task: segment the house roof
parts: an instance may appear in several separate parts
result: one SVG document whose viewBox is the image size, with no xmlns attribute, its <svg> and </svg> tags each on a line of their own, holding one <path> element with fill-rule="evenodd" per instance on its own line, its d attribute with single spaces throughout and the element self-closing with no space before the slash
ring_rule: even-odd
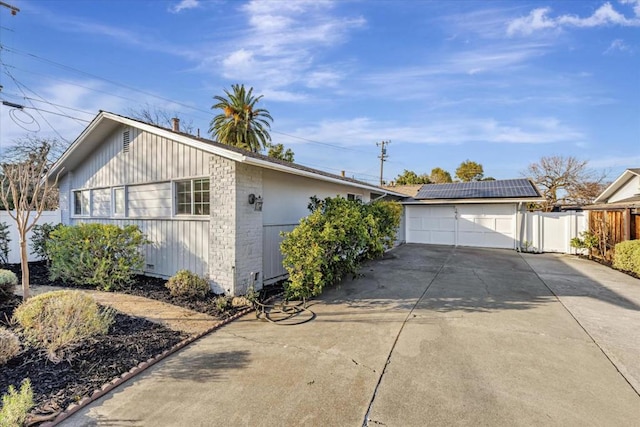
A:
<svg viewBox="0 0 640 427">
<path fill-rule="evenodd" d="M 423 184 L 414 184 L 410 185 L 396 185 L 384 186 L 383 188 L 403 194 L 410 197 L 415 197 L 420 189 L 422 188 Z"/>
<path fill-rule="evenodd" d="M 610 185 L 594 200 L 594 204 L 598 204 L 605 203 L 622 187 L 631 179 L 636 176 L 640 176 L 640 168 L 628 168 Z"/>
<path fill-rule="evenodd" d="M 425 184 L 413 199 L 407 200 L 406 203 L 448 203 L 452 202 L 463 203 L 487 203 L 540 202 L 544 200 L 534 183 L 528 179 L 508 179 L 506 180 L 484 181 L 438 184 Z"/>
<path fill-rule="evenodd" d="M 586 210 L 611 210 L 631 208 L 640 208 L 640 195 L 639 195 L 610 203 L 599 203 L 583 206 L 582 208 Z"/>
<path fill-rule="evenodd" d="M 135 127 L 140 129 L 228 159 L 265 168 L 324 181 L 346 184 L 362 189 L 389 194 L 403 198 L 404 194 L 386 189 L 357 180 L 333 174 L 301 165 L 272 158 L 264 155 L 239 148 L 222 144 L 211 140 L 176 131 L 106 111 L 100 111 L 97 115 L 56 162 L 49 173 L 49 177 L 63 175 L 66 170 L 73 170 L 77 164 L 91 154 L 104 139 L 119 126 L 123 125 Z"/>
</svg>

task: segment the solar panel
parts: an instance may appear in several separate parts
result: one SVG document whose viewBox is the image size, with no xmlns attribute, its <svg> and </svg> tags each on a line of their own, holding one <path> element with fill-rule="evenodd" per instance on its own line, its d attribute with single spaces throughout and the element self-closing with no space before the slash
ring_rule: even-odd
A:
<svg viewBox="0 0 640 427">
<path fill-rule="evenodd" d="M 414 199 L 458 199 L 481 198 L 510 198 L 539 197 L 539 194 L 528 179 L 510 179 L 508 180 L 484 181 L 479 181 L 459 183 L 433 184 L 427 184 L 422 187 Z"/>
</svg>

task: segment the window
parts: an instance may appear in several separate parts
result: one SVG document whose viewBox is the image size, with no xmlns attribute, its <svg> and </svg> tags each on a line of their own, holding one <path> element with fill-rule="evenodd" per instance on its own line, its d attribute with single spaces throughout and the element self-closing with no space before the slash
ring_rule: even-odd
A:
<svg viewBox="0 0 640 427">
<path fill-rule="evenodd" d="M 74 214 L 77 215 L 88 216 L 90 213 L 89 205 L 90 201 L 90 194 L 89 190 L 83 190 L 79 191 L 73 191 L 74 201 Z"/>
<path fill-rule="evenodd" d="M 209 178 L 197 179 L 177 182 L 175 187 L 176 195 L 176 214 L 181 215 L 209 215 L 210 211 L 210 203 Z"/>
<path fill-rule="evenodd" d="M 113 201 L 112 207 L 113 205 L 113 214 L 116 216 L 125 216 L 126 202 L 126 195 L 124 187 L 117 187 L 113 189 L 112 197 Z"/>
</svg>

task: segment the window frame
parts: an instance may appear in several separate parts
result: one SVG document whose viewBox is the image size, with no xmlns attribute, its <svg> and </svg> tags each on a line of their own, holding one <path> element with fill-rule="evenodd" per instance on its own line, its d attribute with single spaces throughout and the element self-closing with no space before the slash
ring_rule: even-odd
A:
<svg viewBox="0 0 640 427">
<path fill-rule="evenodd" d="M 72 190 L 73 202 L 73 217 L 91 217 L 91 190 L 87 189 L 81 189 L 77 190 Z M 81 203 L 80 206 L 80 213 L 77 212 L 78 202 L 76 195 L 79 194 Z M 82 202 L 86 200 L 86 207 Z M 86 199 L 82 198 L 86 193 Z"/>
<path fill-rule="evenodd" d="M 111 189 L 111 210 L 112 216 L 117 217 L 127 217 L 127 186 L 116 186 Z M 117 192 L 121 190 L 123 197 L 122 203 L 123 212 L 117 212 Z"/>
<path fill-rule="evenodd" d="M 210 216 L 210 208 L 211 204 L 210 197 L 211 193 L 210 181 L 210 177 L 198 177 L 194 178 L 184 179 L 173 181 L 173 198 L 174 216 L 181 217 L 205 217 Z M 184 201 L 180 200 L 180 194 L 186 194 L 188 201 Z M 189 206 L 189 212 L 180 212 L 183 206 Z M 206 183 L 206 190 L 202 186 L 197 190 L 197 184 L 203 184 Z M 198 202 L 196 194 L 207 195 L 207 197 L 200 197 Z M 180 187 L 188 182 L 188 190 Z M 207 213 L 197 213 L 199 207 L 201 211 Z"/>
</svg>

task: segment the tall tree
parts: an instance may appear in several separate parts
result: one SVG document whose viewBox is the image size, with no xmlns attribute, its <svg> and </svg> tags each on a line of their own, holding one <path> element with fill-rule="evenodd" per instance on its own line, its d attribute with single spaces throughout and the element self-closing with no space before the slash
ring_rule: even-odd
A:
<svg viewBox="0 0 640 427">
<path fill-rule="evenodd" d="M 53 163 L 50 154 L 55 144 L 55 140 L 37 139 L 25 139 L 6 151 L 0 167 L 2 174 L 2 179 L 0 187 L 0 199 L 11 218 L 15 221 L 19 235 L 23 296 L 25 300 L 30 297 L 27 243 L 27 234 L 38 221 L 56 187 L 58 177 L 47 177 L 48 172 Z"/>
<path fill-rule="evenodd" d="M 256 152 L 263 150 L 271 139 L 268 131 L 273 120 L 267 109 L 256 108 L 256 104 L 260 101 L 263 96 L 254 97 L 252 87 L 247 91 L 243 85 L 233 84 L 231 92 L 224 90 L 226 97 L 213 96 L 218 102 L 210 108 L 222 110 L 222 112 L 214 117 L 210 123 L 209 131 L 216 140 L 221 143 L 234 146 Z"/>
<path fill-rule="evenodd" d="M 431 169 L 430 179 L 431 183 L 451 183 L 452 179 L 451 174 L 447 171 L 439 167 L 438 167 Z"/>
<path fill-rule="evenodd" d="M 402 174 L 399 174 L 395 180 L 396 185 L 407 185 L 422 184 L 426 184 L 430 183 L 429 177 L 425 174 L 418 175 L 413 171 L 407 170 L 405 169 Z"/>
<path fill-rule="evenodd" d="M 557 203 L 590 203 L 598 194 L 606 175 L 597 175 L 594 171 L 587 169 L 588 161 L 578 159 L 572 156 L 550 156 L 541 158 L 538 162 L 530 164 L 522 174 L 533 180 L 541 191 L 546 200 L 541 208 L 548 211 L 552 210 Z"/>
<path fill-rule="evenodd" d="M 267 143 L 268 153 L 266 154 L 270 157 L 281 160 L 289 162 L 294 162 L 294 152 L 289 148 L 285 149 L 284 145 L 280 143 L 276 144 Z"/>
<path fill-rule="evenodd" d="M 482 165 L 476 162 L 468 160 L 462 162 L 456 170 L 456 177 L 464 182 L 479 181 L 483 179 L 484 174 Z"/>
</svg>

